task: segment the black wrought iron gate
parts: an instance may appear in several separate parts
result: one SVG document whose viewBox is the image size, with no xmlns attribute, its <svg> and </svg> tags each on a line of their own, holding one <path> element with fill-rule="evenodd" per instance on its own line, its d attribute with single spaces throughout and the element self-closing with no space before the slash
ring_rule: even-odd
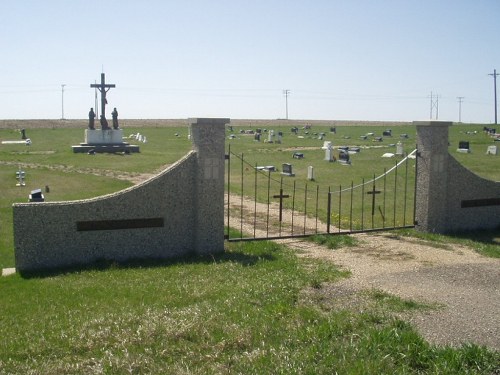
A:
<svg viewBox="0 0 500 375">
<path fill-rule="evenodd" d="M 303 237 L 319 234 L 343 234 L 414 227 L 416 166 L 415 150 L 402 160 L 395 162 L 393 167 L 368 180 L 362 180 L 356 184 L 321 187 L 313 181 L 295 178 L 281 174 L 272 166 L 262 166 L 252 165 L 244 160 L 244 156 L 233 153 L 229 150 L 227 155 L 226 176 L 226 202 L 225 206 L 226 224 L 226 240 L 235 241 Z"/>
</svg>

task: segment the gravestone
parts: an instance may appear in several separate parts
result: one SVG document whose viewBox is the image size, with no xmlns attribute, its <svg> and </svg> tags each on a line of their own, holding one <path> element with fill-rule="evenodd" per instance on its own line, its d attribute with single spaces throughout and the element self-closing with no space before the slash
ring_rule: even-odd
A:
<svg viewBox="0 0 500 375">
<path fill-rule="evenodd" d="M 330 132 L 336 134 L 336 127 L 330 127 Z"/>
<path fill-rule="evenodd" d="M 20 130 L 21 134 L 21 139 L 25 140 L 27 139 L 26 135 L 26 131 L 24 128 Z"/>
<path fill-rule="evenodd" d="M 255 132 L 254 139 L 254 140 L 260 142 L 261 134 L 262 133 L 258 132 L 256 134 Z"/>
<path fill-rule="evenodd" d="M 404 151 L 402 142 L 398 142 L 396 145 L 396 155 L 400 156 L 404 155 Z"/>
<path fill-rule="evenodd" d="M 362 140 L 367 140 L 367 136 L 365 135 L 361 135 L 360 138 Z"/>
<path fill-rule="evenodd" d="M 25 180 L 24 182 L 25 176 L 25 171 L 24 171 L 20 169 L 16 173 L 16 179 L 19 181 L 16 184 L 16 186 L 25 186 Z"/>
<path fill-rule="evenodd" d="M 41 189 L 34 189 L 36 190 L 32 190 L 29 196 L 29 202 L 44 202 L 44 196 Z"/>
<path fill-rule="evenodd" d="M 276 171 L 276 167 L 271 165 L 267 165 L 269 166 L 257 166 L 256 169 L 259 170 L 263 171 L 274 172 Z"/>
<path fill-rule="evenodd" d="M 314 167 L 312 166 L 308 166 L 308 177 L 307 175 L 308 180 L 313 181 L 314 181 Z"/>
<path fill-rule="evenodd" d="M 386 129 L 388 130 L 383 131 L 383 136 L 392 137 L 392 130 L 390 129 Z"/>
<path fill-rule="evenodd" d="M 486 154 L 489 155 L 496 155 L 498 154 L 498 150 L 497 146 L 493 145 L 492 146 L 488 146 Z"/>
<path fill-rule="evenodd" d="M 278 134 L 278 138 L 276 142 L 276 143 L 281 144 L 283 135 L 283 132 L 279 131 Z"/>
<path fill-rule="evenodd" d="M 339 163 L 344 164 L 344 165 L 351 164 L 349 153 L 345 150 L 341 150 L 343 149 L 339 150 Z"/>
<path fill-rule="evenodd" d="M 292 164 L 287 163 L 283 163 L 282 166 L 282 170 L 281 174 L 287 176 L 292 177 L 296 175 L 293 172 L 293 168 Z"/>
<path fill-rule="evenodd" d="M 294 152 L 292 156 L 292 158 L 297 159 L 302 159 L 304 158 L 304 154 L 303 153 L 295 152 Z"/>
<path fill-rule="evenodd" d="M 470 145 L 469 141 L 459 141 L 459 143 L 458 147 L 457 152 L 464 153 L 470 153 Z"/>
<path fill-rule="evenodd" d="M 327 161 L 332 162 L 334 158 L 333 157 L 333 149 L 332 142 L 328 141 L 325 141 L 323 147 L 321 148 L 325 150 L 325 156 L 324 160 Z"/>
<path fill-rule="evenodd" d="M 274 130 L 270 130 L 268 134 L 268 138 L 267 142 L 269 143 L 273 143 L 274 141 Z"/>
</svg>

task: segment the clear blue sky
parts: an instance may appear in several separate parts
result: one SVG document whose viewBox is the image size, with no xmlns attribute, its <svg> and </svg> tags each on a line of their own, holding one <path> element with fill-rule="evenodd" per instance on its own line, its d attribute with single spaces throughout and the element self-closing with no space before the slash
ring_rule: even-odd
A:
<svg viewBox="0 0 500 375">
<path fill-rule="evenodd" d="M 284 88 L 289 90 L 289 119 L 363 120 L 420 120 L 430 118 L 430 94 L 438 95 L 439 120 L 458 121 L 459 105 L 457 97 L 464 97 L 462 105 L 462 122 L 494 122 L 493 76 L 489 76 L 495 67 L 500 74 L 500 0 L 184 0 L 114 0 L 0 0 L 0 48 L 0 119 L 57 119 L 62 117 L 62 84 L 66 85 L 64 91 L 64 114 L 67 119 L 86 118 L 89 108 L 94 106 L 94 90 L 89 87 L 105 71 L 107 82 L 117 84 L 108 94 L 107 118 L 113 107 L 117 107 L 121 118 L 164 118 L 217 117 L 271 119 L 285 117 Z"/>
</svg>

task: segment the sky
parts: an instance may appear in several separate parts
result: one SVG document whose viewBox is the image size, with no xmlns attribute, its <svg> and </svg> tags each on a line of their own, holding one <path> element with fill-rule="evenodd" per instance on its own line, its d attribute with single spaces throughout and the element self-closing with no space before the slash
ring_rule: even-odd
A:
<svg viewBox="0 0 500 375">
<path fill-rule="evenodd" d="M 199 117 L 224 117 L 243 119 L 268 119 L 285 118 L 288 103 L 288 119 L 402 121 L 424 120 L 431 118 L 440 120 L 485 123 L 494 123 L 494 68 L 500 73 L 500 0 L 494 0 L 115 0 L 0 0 L 0 51 L 0 119 L 83 119 L 95 104 L 95 90 L 89 85 L 100 80 L 101 72 L 106 74 L 106 82 L 117 85 L 107 93 L 106 117 L 111 117 L 112 108 L 116 106 L 120 118 L 139 119 L 165 119 Z M 286 98 L 283 90 L 290 90 Z"/>
</svg>

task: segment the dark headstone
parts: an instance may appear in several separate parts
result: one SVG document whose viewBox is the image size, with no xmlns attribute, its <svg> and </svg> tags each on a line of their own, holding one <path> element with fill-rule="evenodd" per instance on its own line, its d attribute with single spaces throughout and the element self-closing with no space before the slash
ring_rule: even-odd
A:
<svg viewBox="0 0 500 375">
<path fill-rule="evenodd" d="M 21 132 L 21 136 L 23 140 L 27 139 L 26 134 L 26 132 L 24 128 L 20 130 Z"/>
<path fill-rule="evenodd" d="M 459 141 L 459 145 L 458 148 L 461 149 L 469 150 L 470 148 L 470 143 L 467 141 Z"/>
<path fill-rule="evenodd" d="M 292 177 L 296 175 L 293 172 L 293 168 L 291 164 L 287 163 L 283 163 L 282 166 L 282 175 L 290 176 Z"/>
<path fill-rule="evenodd" d="M 302 153 L 294 152 L 296 153 L 293 153 L 292 157 L 296 159 L 302 159 L 304 158 L 304 154 Z"/>
<path fill-rule="evenodd" d="M 339 150 L 339 162 L 343 164 L 350 164 L 350 158 L 349 153 L 345 150 L 341 150 L 343 149 Z"/>
<path fill-rule="evenodd" d="M 391 137 L 392 135 L 392 130 L 388 129 L 388 130 L 383 131 L 383 136 L 386 136 Z"/>
<path fill-rule="evenodd" d="M 41 189 L 34 189 L 36 190 L 32 190 L 29 196 L 29 202 L 42 202 L 44 201 L 44 197 Z"/>
</svg>

